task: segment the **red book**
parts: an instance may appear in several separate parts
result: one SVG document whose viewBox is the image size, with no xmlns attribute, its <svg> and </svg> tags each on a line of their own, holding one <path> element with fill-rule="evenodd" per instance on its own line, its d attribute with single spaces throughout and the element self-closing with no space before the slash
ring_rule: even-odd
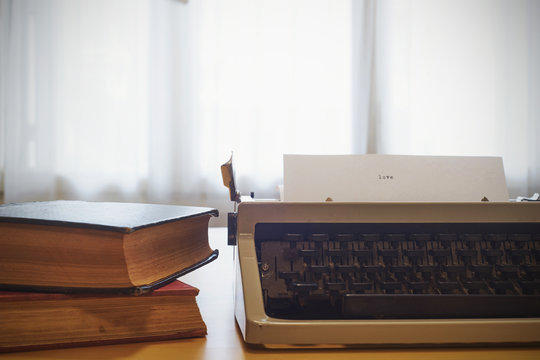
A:
<svg viewBox="0 0 540 360">
<path fill-rule="evenodd" d="M 22 351 L 66 347 L 109 344 L 206 336 L 206 326 L 201 316 L 196 301 L 198 289 L 179 281 L 175 281 L 149 293 L 138 296 L 118 294 L 66 294 L 56 293 L 0 292 L 0 352 Z"/>
</svg>

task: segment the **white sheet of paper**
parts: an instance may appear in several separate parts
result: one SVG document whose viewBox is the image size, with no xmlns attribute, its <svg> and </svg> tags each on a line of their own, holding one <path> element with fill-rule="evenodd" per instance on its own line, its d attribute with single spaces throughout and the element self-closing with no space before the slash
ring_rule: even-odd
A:
<svg viewBox="0 0 540 360">
<path fill-rule="evenodd" d="M 377 201 L 480 201 L 485 197 L 490 201 L 508 201 L 509 199 L 502 159 L 498 157 L 429 156 L 387 155 L 284 155 L 284 172 L 283 201 L 326 201 L 328 197 L 335 201 L 354 202 Z"/>
</svg>

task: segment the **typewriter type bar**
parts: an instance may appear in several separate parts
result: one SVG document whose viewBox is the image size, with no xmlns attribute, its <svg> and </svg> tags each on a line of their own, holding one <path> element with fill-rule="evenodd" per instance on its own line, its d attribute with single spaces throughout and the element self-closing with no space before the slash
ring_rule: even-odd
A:
<svg viewBox="0 0 540 360">
<path fill-rule="evenodd" d="M 236 307 L 236 317 L 247 343 L 262 344 L 468 344 L 540 342 L 540 203 L 288 203 L 255 201 L 240 203 L 237 221 L 238 251 L 238 272 Z"/>
</svg>

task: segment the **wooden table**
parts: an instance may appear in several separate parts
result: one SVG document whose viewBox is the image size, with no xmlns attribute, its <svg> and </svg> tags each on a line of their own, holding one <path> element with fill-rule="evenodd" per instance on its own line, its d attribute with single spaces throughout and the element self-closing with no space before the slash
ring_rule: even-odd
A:
<svg viewBox="0 0 540 360">
<path fill-rule="evenodd" d="M 394 349 L 385 348 L 369 349 L 263 349 L 244 345 L 234 319 L 232 294 L 233 286 L 233 256 L 232 247 L 227 246 L 226 232 L 224 228 L 210 228 L 210 241 L 212 248 L 219 248 L 220 254 L 216 261 L 180 279 L 199 288 L 198 304 L 208 328 L 208 335 L 204 338 L 185 339 L 179 340 L 89 347 L 5 354 L 0 354 L 0 359 L 152 359 L 308 359 L 312 360 L 321 359 L 453 359 L 459 358 L 490 359 L 540 359 L 540 347 L 510 348 L 506 347 L 474 348 L 428 348 Z"/>
</svg>

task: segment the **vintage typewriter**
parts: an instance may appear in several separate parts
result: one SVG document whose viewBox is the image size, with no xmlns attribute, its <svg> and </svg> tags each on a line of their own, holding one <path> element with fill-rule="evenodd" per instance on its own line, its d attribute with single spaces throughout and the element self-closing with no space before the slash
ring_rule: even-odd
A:
<svg viewBox="0 0 540 360">
<path fill-rule="evenodd" d="M 392 345 L 410 345 L 540 343 L 540 202 L 415 203 L 411 202 L 391 203 L 284 202 L 241 199 L 235 188 L 231 164 L 227 163 L 222 168 L 225 183 L 231 192 L 231 199 L 238 203 L 238 211 L 229 214 L 229 244 L 236 247 L 235 315 L 245 342 L 267 346 L 293 344 Z"/>
</svg>

